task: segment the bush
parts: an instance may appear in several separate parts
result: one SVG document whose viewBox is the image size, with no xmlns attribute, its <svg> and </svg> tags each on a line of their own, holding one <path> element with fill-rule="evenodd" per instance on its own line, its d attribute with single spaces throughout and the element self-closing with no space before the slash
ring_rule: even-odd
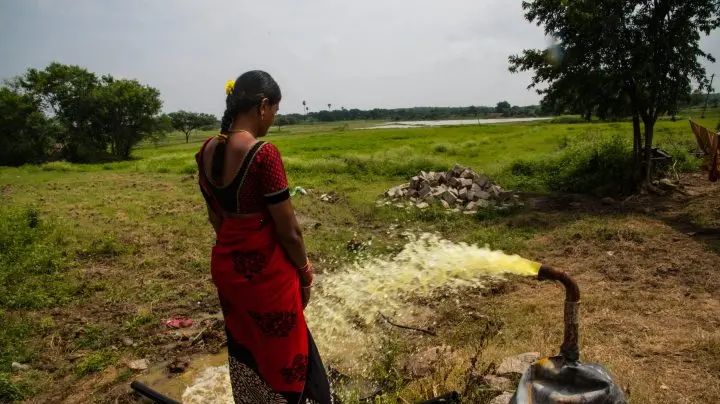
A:
<svg viewBox="0 0 720 404">
<path fill-rule="evenodd" d="M 634 191 L 632 151 L 631 144 L 625 139 L 619 136 L 605 137 L 598 136 L 569 142 L 566 147 L 553 157 L 542 161 L 519 160 L 512 163 L 508 170 L 520 187 L 535 189 L 539 183 L 547 190 L 563 192 L 592 193 L 600 195 L 615 195 L 628 193 Z"/>
<path fill-rule="evenodd" d="M 0 211 L 0 290 L 0 308 L 36 308 L 45 307 L 65 301 L 76 292 L 78 285 L 66 278 L 63 270 L 69 266 L 71 260 L 63 253 L 62 232 L 55 228 L 54 224 L 43 219 L 34 208 L 18 209 L 11 209 L 3 207 Z"/>
<path fill-rule="evenodd" d="M 114 362 L 116 358 L 113 353 L 105 350 L 101 350 L 92 353 L 82 359 L 75 367 L 75 374 L 80 377 L 101 371 Z"/>
</svg>

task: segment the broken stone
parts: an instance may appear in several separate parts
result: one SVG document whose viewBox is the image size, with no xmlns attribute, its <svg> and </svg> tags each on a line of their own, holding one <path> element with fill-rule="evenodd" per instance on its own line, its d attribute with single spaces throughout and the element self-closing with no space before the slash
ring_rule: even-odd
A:
<svg viewBox="0 0 720 404">
<path fill-rule="evenodd" d="M 189 361 L 182 359 L 175 359 L 168 363 L 166 367 L 166 368 L 169 373 L 178 374 L 176 373 L 181 373 L 185 372 L 185 371 L 189 365 Z"/>
<path fill-rule="evenodd" d="M 529 352 L 509 357 L 504 359 L 498 367 L 495 373 L 500 376 L 518 374 L 516 375 L 521 375 L 526 371 L 528 367 L 540 358 L 540 354 L 536 352 Z"/>
<path fill-rule="evenodd" d="M 485 188 L 488 183 L 489 183 L 489 179 L 487 176 L 483 175 L 477 175 L 474 180 L 475 183 L 482 188 Z"/>
<path fill-rule="evenodd" d="M 122 340 L 123 345 L 127 346 L 131 346 L 135 343 L 134 342 L 131 338 L 127 337 L 123 337 Z"/>
<path fill-rule="evenodd" d="M 510 379 L 503 377 L 492 375 L 486 375 L 482 378 L 484 382 L 493 389 L 503 391 L 514 391 L 515 387 L 514 383 Z"/>
<path fill-rule="evenodd" d="M 491 194 L 485 191 L 480 190 L 482 191 L 477 192 L 477 198 L 481 200 L 488 200 L 491 196 Z"/>
<path fill-rule="evenodd" d="M 467 210 L 463 212 L 466 215 L 476 215 L 477 213 L 477 211 L 475 210 Z"/>
<path fill-rule="evenodd" d="M 420 187 L 422 188 L 418 191 L 419 193 L 419 197 L 422 198 L 426 197 L 427 196 L 431 193 L 431 189 L 429 185 L 426 183 L 425 183 Z"/>
<path fill-rule="evenodd" d="M 29 365 L 16 362 L 12 362 L 11 365 L 11 370 L 17 372 L 30 370 L 31 368 Z"/>
<path fill-rule="evenodd" d="M 489 207 L 491 203 L 486 200 L 481 199 L 476 202 L 478 208 L 485 209 Z"/>
<path fill-rule="evenodd" d="M 455 203 L 457 199 L 456 196 L 451 193 L 450 190 L 448 190 L 441 195 L 441 199 L 446 202 L 446 203 L 451 204 Z"/>
<path fill-rule="evenodd" d="M 421 202 L 416 205 L 417 208 L 421 209 L 425 209 L 429 207 L 429 204 L 425 202 Z"/>
<path fill-rule="evenodd" d="M 477 203 L 470 201 L 465 207 L 465 209 L 469 211 L 473 210 L 477 207 Z"/>
<path fill-rule="evenodd" d="M 458 177 L 462 174 L 465 169 L 465 168 L 459 165 L 455 165 L 452 170 L 451 172 L 454 177 Z"/>
<path fill-rule="evenodd" d="M 454 177 L 450 177 L 447 181 L 447 184 L 451 187 L 455 188 L 460 186 L 461 184 L 460 180 L 459 179 Z"/>
<path fill-rule="evenodd" d="M 509 392 L 503 392 L 501 395 L 497 396 L 490 401 L 489 404 L 508 404 L 510 403 L 513 396 L 513 393 Z"/>
<path fill-rule="evenodd" d="M 470 188 L 473 184 L 473 180 L 472 179 L 468 179 L 462 178 L 464 179 L 460 179 L 461 186 L 462 186 L 466 188 Z"/>
<path fill-rule="evenodd" d="M 440 201 L 443 207 L 443 208 L 448 209 L 450 208 L 450 204 L 446 201 L 444 200 L 442 200 Z"/>
<path fill-rule="evenodd" d="M 145 359 L 137 359 L 139 360 L 134 360 L 129 362 L 128 364 L 128 368 L 132 370 L 146 370 L 148 367 L 148 361 Z"/>
<path fill-rule="evenodd" d="M 468 200 L 468 194 L 467 189 L 463 188 L 459 190 L 458 194 L 458 198 L 459 198 L 466 201 Z"/>
</svg>

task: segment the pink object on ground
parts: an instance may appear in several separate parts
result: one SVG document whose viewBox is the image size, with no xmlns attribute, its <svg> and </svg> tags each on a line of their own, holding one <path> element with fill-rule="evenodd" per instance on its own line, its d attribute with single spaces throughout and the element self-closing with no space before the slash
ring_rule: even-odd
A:
<svg viewBox="0 0 720 404">
<path fill-rule="evenodd" d="M 189 318 L 178 317 L 174 317 L 165 321 L 165 325 L 170 328 L 184 328 L 189 327 L 193 325 L 193 320 Z"/>
</svg>

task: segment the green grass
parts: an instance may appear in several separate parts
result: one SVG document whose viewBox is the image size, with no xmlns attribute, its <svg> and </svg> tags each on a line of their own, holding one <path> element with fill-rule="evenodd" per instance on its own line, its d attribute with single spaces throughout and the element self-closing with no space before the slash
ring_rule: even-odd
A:
<svg viewBox="0 0 720 404">
<path fill-rule="evenodd" d="M 214 238 L 197 185 L 194 157 L 203 139 L 213 133 L 195 133 L 187 144 L 181 134 L 172 134 L 159 145 L 145 144 L 135 150 L 131 161 L 96 164 L 75 164 L 60 162 L 0 170 L 0 325 L 0 401 L 13 401 L 39 393 L 69 387 L 68 375 L 82 378 L 138 353 L 118 340 L 127 334 L 140 341 L 140 352 L 152 352 L 153 337 L 162 330 L 161 321 L 171 315 L 216 309 L 215 292 L 208 274 L 209 250 Z M 518 160 L 531 166 L 562 157 L 564 152 L 584 139 L 631 138 L 630 122 L 587 123 L 565 118 L 554 122 L 379 130 L 353 130 L 371 123 L 355 122 L 275 128 L 266 140 L 276 144 L 283 155 L 291 186 L 301 185 L 312 193 L 292 199 L 305 230 L 306 245 L 319 271 L 335 271 L 342 263 L 358 256 L 345 248 L 349 239 L 374 240 L 362 254 L 378 255 L 396 252 L 405 241 L 386 229 L 394 223 L 400 231 L 436 231 L 451 239 L 489 246 L 534 257 L 541 252 L 527 250 L 528 241 L 544 230 L 544 224 L 508 224 L 508 216 L 484 212 L 475 217 L 448 214 L 437 208 L 410 211 L 374 205 L 381 192 L 423 170 L 444 170 L 458 163 L 489 174 L 507 189 L 544 190 L 550 188 L 546 179 L 511 170 Z M 686 116 L 677 121 L 661 120 L 657 127 L 657 144 L 681 157 L 678 170 L 694 168 L 696 162 L 687 152 L 695 147 Z M 643 235 L 619 234 L 598 224 L 597 239 L 616 237 L 634 240 Z M 19 375 L 10 373 L 11 361 L 27 363 L 39 370 Z M 318 194 L 335 191 L 342 197 L 336 204 L 318 203 Z M 720 118 L 720 110 L 715 110 L 701 123 L 714 128 Z M 76 362 L 57 352 L 75 352 L 79 350 L 88 353 Z M 391 370 L 390 362 L 378 365 L 378 373 Z"/>
</svg>

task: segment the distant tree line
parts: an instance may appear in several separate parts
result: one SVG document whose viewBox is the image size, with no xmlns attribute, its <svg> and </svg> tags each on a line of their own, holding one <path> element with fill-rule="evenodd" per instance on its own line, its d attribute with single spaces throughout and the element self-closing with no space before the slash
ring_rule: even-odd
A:
<svg viewBox="0 0 720 404">
<path fill-rule="evenodd" d="M 361 120 L 384 120 L 388 121 L 421 120 L 456 119 L 463 118 L 514 117 L 532 117 L 546 115 L 539 106 L 513 106 L 505 100 L 494 106 L 442 107 L 422 107 L 391 109 L 381 109 L 377 108 L 369 110 L 353 109 L 346 109 L 324 110 L 302 114 L 283 114 L 277 116 L 276 122 L 279 126 L 315 122 L 327 122 Z"/>
</svg>

